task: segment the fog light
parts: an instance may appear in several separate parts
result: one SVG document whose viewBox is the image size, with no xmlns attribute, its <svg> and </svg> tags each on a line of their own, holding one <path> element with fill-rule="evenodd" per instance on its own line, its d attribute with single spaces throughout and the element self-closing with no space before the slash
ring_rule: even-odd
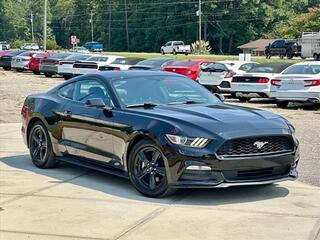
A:
<svg viewBox="0 0 320 240">
<path fill-rule="evenodd" d="M 211 167 L 209 166 L 200 166 L 192 165 L 194 166 L 189 166 L 185 169 L 190 170 L 206 171 L 210 171 L 211 169 Z"/>
</svg>

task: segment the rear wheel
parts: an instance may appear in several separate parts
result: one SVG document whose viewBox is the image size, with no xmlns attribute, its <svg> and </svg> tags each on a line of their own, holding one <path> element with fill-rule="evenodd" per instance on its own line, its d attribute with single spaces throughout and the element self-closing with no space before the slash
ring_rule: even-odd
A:
<svg viewBox="0 0 320 240">
<path fill-rule="evenodd" d="M 313 57 L 315 61 L 319 61 L 320 59 L 320 54 L 316 54 L 316 52 Z"/>
<path fill-rule="evenodd" d="M 288 59 L 292 59 L 293 58 L 293 54 L 292 53 L 288 53 L 286 54 L 287 58 Z"/>
<path fill-rule="evenodd" d="M 52 145 L 49 135 L 48 131 L 45 126 L 42 122 L 38 121 L 32 126 L 29 137 L 28 146 L 29 144 L 29 149 L 33 164 L 39 168 L 51 168 L 56 166 L 57 162 L 54 157 L 55 157 L 53 152 Z"/>
<path fill-rule="evenodd" d="M 47 73 L 43 74 L 47 77 L 51 77 L 50 78 L 54 75 Z"/>
<path fill-rule="evenodd" d="M 39 75 L 41 73 L 39 71 L 35 70 L 32 72 L 36 75 Z"/>
<path fill-rule="evenodd" d="M 289 103 L 288 101 L 280 101 L 282 102 L 278 102 L 276 103 L 277 107 L 282 108 L 287 108 Z"/>
<path fill-rule="evenodd" d="M 150 140 L 140 140 L 133 148 L 129 157 L 128 167 L 129 169 L 129 176 L 132 183 L 139 192 L 149 197 L 162 197 L 167 196 L 175 192 L 175 189 L 173 189 L 168 186 L 166 170 L 165 164 L 164 160 L 165 158 L 161 150 Z"/>
<path fill-rule="evenodd" d="M 3 67 L 4 70 L 7 71 L 11 70 L 11 67 Z"/>
<path fill-rule="evenodd" d="M 242 102 L 246 102 L 250 101 L 250 98 L 244 97 L 238 97 L 239 101 Z"/>
</svg>

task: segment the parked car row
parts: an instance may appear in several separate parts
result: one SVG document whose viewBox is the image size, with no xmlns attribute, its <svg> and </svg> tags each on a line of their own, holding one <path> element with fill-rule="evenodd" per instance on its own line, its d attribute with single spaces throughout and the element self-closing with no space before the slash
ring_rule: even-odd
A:
<svg viewBox="0 0 320 240">
<path fill-rule="evenodd" d="M 204 86 L 213 92 L 222 93 L 230 93 L 232 98 L 236 98 L 243 102 L 248 101 L 253 98 L 268 98 L 276 100 L 278 107 L 286 107 L 289 102 L 307 102 L 320 103 L 320 62 L 316 61 L 310 62 L 304 62 L 295 64 L 280 62 L 261 64 L 255 62 L 241 61 L 215 61 L 204 59 L 199 59 L 177 60 L 170 58 L 155 58 L 151 59 L 135 58 L 126 58 L 121 56 L 89 54 L 69 52 L 45 52 L 21 50 L 14 51 L 8 50 L 4 52 L 0 52 L 0 65 L 5 70 L 13 69 L 20 72 L 29 70 L 36 74 L 43 74 L 47 77 L 51 77 L 54 75 L 60 75 L 66 80 L 76 76 L 103 71 L 126 70 L 152 70 L 157 71 L 161 70 L 176 73 L 186 76 Z"/>
</svg>

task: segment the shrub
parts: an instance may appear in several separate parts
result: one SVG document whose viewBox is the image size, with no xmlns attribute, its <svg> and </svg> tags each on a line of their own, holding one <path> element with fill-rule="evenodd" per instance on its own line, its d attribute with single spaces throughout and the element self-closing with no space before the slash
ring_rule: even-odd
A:
<svg viewBox="0 0 320 240">
<path fill-rule="evenodd" d="M 209 41 L 200 40 L 202 41 L 200 42 L 201 41 L 197 41 L 191 44 L 192 49 L 192 53 L 195 54 L 210 54 L 211 50 L 211 48 L 209 44 Z"/>
</svg>

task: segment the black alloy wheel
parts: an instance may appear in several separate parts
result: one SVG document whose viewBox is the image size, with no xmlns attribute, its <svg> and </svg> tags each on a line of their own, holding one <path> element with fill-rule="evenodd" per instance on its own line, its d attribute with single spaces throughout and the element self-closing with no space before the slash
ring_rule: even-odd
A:
<svg viewBox="0 0 320 240">
<path fill-rule="evenodd" d="M 289 102 L 287 101 L 280 101 L 276 103 L 277 107 L 280 108 L 287 108 L 289 104 Z"/>
<path fill-rule="evenodd" d="M 37 167 L 42 168 L 50 168 L 56 166 L 57 162 L 54 158 L 54 154 L 52 148 L 52 146 L 48 132 L 46 128 L 42 122 L 36 122 L 33 126 L 30 133 L 29 138 L 29 149 L 32 160 L 32 161 Z"/>
<path fill-rule="evenodd" d="M 143 140 L 136 144 L 131 153 L 132 153 L 129 160 L 129 173 L 130 179 L 132 183 L 138 191 L 145 195 L 149 197 L 162 197 L 167 196 L 176 190 L 169 188 L 167 181 L 166 169 L 164 161 L 164 156 L 160 149 L 150 140 Z"/>
</svg>

